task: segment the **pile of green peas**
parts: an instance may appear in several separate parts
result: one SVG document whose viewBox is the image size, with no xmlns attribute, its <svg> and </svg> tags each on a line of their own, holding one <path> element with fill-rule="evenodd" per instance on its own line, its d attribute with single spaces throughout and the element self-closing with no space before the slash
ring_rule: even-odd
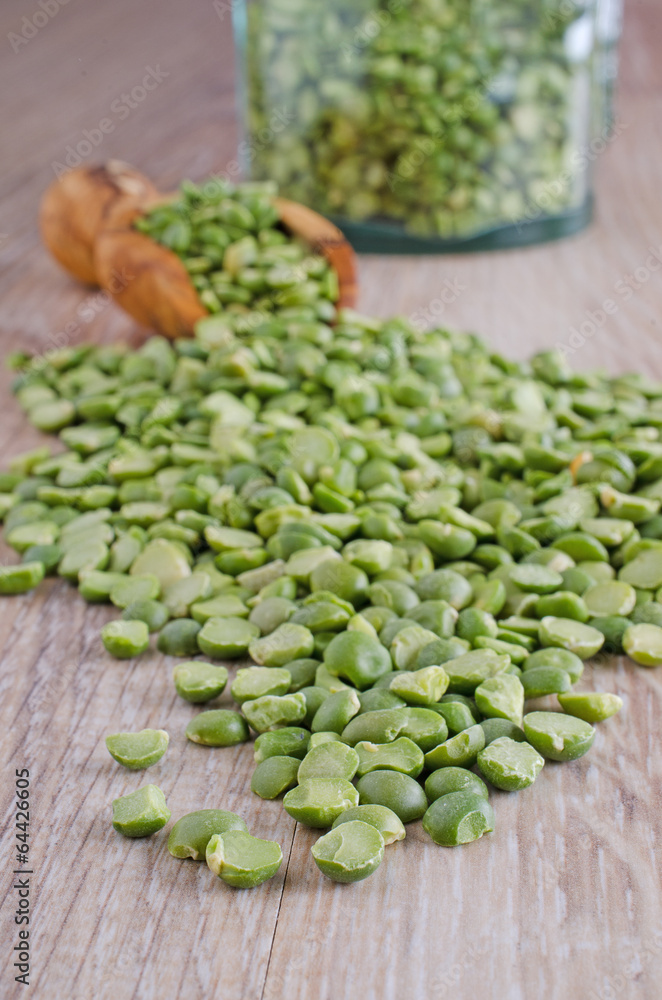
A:
<svg viewBox="0 0 662 1000">
<path fill-rule="evenodd" d="M 277 185 L 268 181 L 236 185 L 219 175 L 200 185 L 184 180 L 176 198 L 154 208 L 135 220 L 135 228 L 175 253 L 182 259 L 202 303 L 210 314 L 218 314 L 221 310 L 263 318 L 283 309 L 313 306 L 316 318 L 326 322 L 334 318 L 334 302 L 338 296 L 337 277 L 324 258 L 314 254 L 303 244 L 287 235 L 279 225 L 277 211 L 273 203 Z"/>
<path fill-rule="evenodd" d="M 590 85 L 591 58 L 576 42 L 593 16 L 591 5 L 523 0 L 434 0 L 338 0 L 322 9 L 310 0 L 249 0 L 237 37 L 243 49 L 246 79 L 247 164 L 255 178 L 275 178 L 284 194 L 341 220 L 387 222 L 418 236 L 463 237 L 522 220 L 561 213 L 581 206 L 586 196 L 586 171 L 578 168 L 583 124 L 579 108 Z"/>
<path fill-rule="evenodd" d="M 571 761 L 588 752 L 598 723 L 621 709 L 617 694 L 577 689 L 587 659 L 625 652 L 642 667 L 662 666 L 662 385 L 641 375 L 573 374 L 561 353 L 544 352 L 525 362 L 505 359 L 472 335 L 416 330 L 403 318 L 380 320 L 338 309 L 333 327 L 310 304 L 280 305 L 268 316 L 241 303 L 199 322 L 195 338 L 172 343 L 154 336 L 141 349 L 84 344 L 20 363 L 15 396 L 36 426 L 59 434 L 59 451 L 44 446 L 17 457 L 0 477 L 0 506 L 5 539 L 22 561 L 0 569 L 0 594 L 21 594 L 53 574 L 72 582 L 88 602 L 113 604 L 122 615 L 102 629 L 103 646 L 114 656 L 128 659 L 148 650 L 152 633 L 161 652 L 181 659 L 172 676 L 177 693 L 198 710 L 186 728 L 187 739 L 207 747 L 233 746 L 256 737 L 252 791 L 266 799 L 281 798 L 289 815 L 314 829 L 332 828 L 313 847 L 314 860 L 327 876 L 344 882 L 365 878 L 381 864 L 384 845 L 403 839 L 405 824 L 421 819 L 432 840 L 447 847 L 470 842 L 495 828 L 488 786 L 510 792 L 532 785 L 546 761 Z M 277 871 L 280 856 L 273 845 L 202 817 L 183 824 L 198 846 L 174 845 L 175 856 L 203 857 L 231 885 L 253 885 Z M 171 815 L 158 786 L 150 785 L 115 803 L 115 827 L 129 836 L 145 836 L 163 827 Z M 159 730 L 109 736 L 109 752 L 121 765 L 140 771 L 167 752 L 168 734 Z M 228 684 L 235 708 L 213 705 Z M 245 661 L 231 676 L 224 662 Z"/>
</svg>

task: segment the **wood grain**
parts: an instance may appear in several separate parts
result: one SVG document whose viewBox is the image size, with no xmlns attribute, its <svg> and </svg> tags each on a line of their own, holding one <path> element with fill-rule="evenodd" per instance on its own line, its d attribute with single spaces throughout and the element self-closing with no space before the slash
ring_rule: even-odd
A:
<svg viewBox="0 0 662 1000">
<path fill-rule="evenodd" d="M 403 844 L 390 847 L 377 875 L 353 887 L 334 886 L 319 875 L 309 857 L 312 832 L 297 827 L 277 803 L 261 802 L 247 791 L 252 765 L 250 749 L 211 750 L 185 742 L 183 732 L 191 711 L 173 695 L 170 661 L 153 652 L 128 665 L 109 658 L 97 637 L 111 611 L 87 606 L 68 584 L 48 581 L 34 594 L 1 602 L 0 730 L 6 779 L 3 783 L 1 997 L 95 1000 L 281 1000 L 416 1000 L 471 999 L 500 1000 L 659 1000 L 662 969 L 662 914 L 659 848 L 662 831 L 662 674 L 619 661 L 586 670 L 585 689 L 616 690 L 626 702 L 622 715 L 602 726 L 590 755 L 571 765 L 548 764 L 533 790 L 494 796 L 498 824 L 494 835 L 458 851 L 434 848 L 415 824 Z M 186 175 L 199 180 L 213 171 L 232 171 L 236 134 L 229 14 L 221 19 L 211 3 L 182 4 L 171 0 L 94 4 L 72 0 L 15 53 L 7 37 L 34 8 L 17 0 L 5 0 L 0 9 L 4 54 L 0 67 L 3 125 L 0 315 L 3 353 L 20 347 L 43 352 L 57 343 L 131 336 L 131 322 L 97 292 L 87 291 L 65 277 L 37 242 L 38 197 L 54 177 L 53 164 L 106 116 L 114 125 L 89 161 L 119 158 L 133 163 L 166 191 Z M 627 6 L 618 119 L 624 126 L 597 161 L 597 217 L 593 226 L 575 239 L 530 249 L 462 257 L 360 258 L 361 310 L 436 318 L 451 327 L 479 331 L 497 348 L 519 356 L 569 339 L 573 329 L 589 333 L 571 356 L 577 368 L 638 369 L 662 378 L 662 272 L 647 269 L 648 248 L 662 245 L 662 204 L 659 193 L 662 20 L 655 0 L 632 0 Z M 231 891 L 199 864 L 170 859 L 163 835 L 131 844 L 112 833 L 109 802 L 142 780 L 120 770 L 106 754 L 102 739 L 107 732 L 143 726 L 166 727 L 172 734 L 171 750 L 147 777 L 163 786 L 175 817 L 187 810 L 217 805 L 242 812 L 254 832 L 280 840 L 287 860 L 277 878 L 253 892 Z M 10 955 L 14 934 L 10 873 L 12 834 L 9 805 L 13 768 L 29 765 L 33 781 L 34 953 L 32 985 L 27 994 L 13 982 Z M 0 448 L 4 459 L 44 439 L 26 426 L 9 394 L 10 376 L 1 372 Z M 167 76 L 123 117 L 111 109 L 144 78 L 148 66 Z M 631 296 L 617 289 L 640 267 Z M 618 304 L 615 314 L 599 321 L 606 298 Z"/>
</svg>

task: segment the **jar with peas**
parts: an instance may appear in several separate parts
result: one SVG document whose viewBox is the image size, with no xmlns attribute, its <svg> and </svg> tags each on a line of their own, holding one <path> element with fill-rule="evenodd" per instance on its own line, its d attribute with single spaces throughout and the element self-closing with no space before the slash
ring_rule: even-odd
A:
<svg viewBox="0 0 662 1000">
<path fill-rule="evenodd" d="M 324 5 L 313 0 L 240 0 L 233 8 L 239 57 L 244 138 L 241 147 L 244 168 L 252 178 L 276 180 L 282 193 L 335 219 L 359 250 L 386 252 L 435 252 L 510 246 L 561 236 L 581 229 L 591 218 L 594 141 L 608 138 L 620 0 L 332 0 Z"/>
</svg>

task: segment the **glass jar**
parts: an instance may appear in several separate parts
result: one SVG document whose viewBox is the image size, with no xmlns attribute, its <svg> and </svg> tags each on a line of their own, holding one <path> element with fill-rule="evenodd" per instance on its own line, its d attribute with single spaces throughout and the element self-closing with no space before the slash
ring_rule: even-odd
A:
<svg viewBox="0 0 662 1000">
<path fill-rule="evenodd" d="M 358 250 L 380 252 L 441 252 L 520 245 L 576 232 L 590 220 L 592 207 L 592 141 L 607 128 L 609 96 L 614 74 L 614 24 L 618 33 L 619 0 L 241 0 L 233 8 L 239 60 L 241 115 L 245 129 L 239 155 L 245 172 L 254 179 L 274 178 L 284 196 L 297 200 L 334 219 Z"/>
</svg>

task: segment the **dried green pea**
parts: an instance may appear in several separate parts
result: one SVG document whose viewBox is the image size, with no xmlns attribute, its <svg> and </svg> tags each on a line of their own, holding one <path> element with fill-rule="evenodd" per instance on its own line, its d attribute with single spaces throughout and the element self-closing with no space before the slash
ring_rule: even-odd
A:
<svg viewBox="0 0 662 1000">
<path fill-rule="evenodd" d="M 179 664 L 173 670 L 173 680 L 177 693 L 188 702 L 195 704 L 205 703 L 215 698 L 222 693 L 226 686 L 228 678 L 228 672 L 225 667 L 212 665 L 201 661 L 195 660 Z"/>
<path fill-rule="evenodd" d="M 348 680 L 361 690 L 370 686 L 391 668 L 391 658 L 380 642 L 358 632 L 343 632 L 331 640 L 324 653 L 324 665 L 330 673 Z"/>
<path fill-rule="evenodd" d="M 485 636 L 495 639 L 497 632 L 497 624 L 492 614 L 477 607 L 468 607 L 459 612 L 455 630 L 458 637 L 466 640 L 473 644 L 478 637 Z M 491 581 L 496 584 L 502 581 Z"/>
<path fill-rule="evenodd" d="M 593 627 L 574 620 L 546 615 L 541 621 L 539 635 L 541 645 L 550 646 L 558 646 L 574 653 L 582 659 L 588 659 L 596 653 L 602 647 L 604 640 L 603 634 Z"/>
<path fill-rule="evenodd" d="M 505 736 L 494 740 L 478 754 L 477 765 L 482 774 L 496 787 L 505 791 L 521 790 L 534 782 L 544 764 L 544 759 L 528 742 L 517 741 Z"/>
<path fill-rule="evenodd" d="M 619 654 L 623 652 L 622 639 L 625 631 L 632 623 L 630 619 L 622 616 L 615 616 L 602 616 L 591 619 L 591 625 L 601 631 L 605 638 L 605 642 L 602 648 L 603 653 Z"/>
<path fill-rule="evenodd" d="M 312 846 L 311 853 L 321 872 L 334 881 L 345 883 L 352 883 L 366 878 L 376 870 L 383 859 L 384 847 L 384 839 L 376 827 L 361 820 L 346 821 L 323 836 Z"/>
<path fill-rule="evenodd" d="M 534 607 L 535 614 L 541 618 L 552 616 L 570 619 L 581 622 L 587 622 L 591 613 L 583 598 L 571 591 L 560 590 L 555 594 L 545 595 L 536 600 Z"/>
<path fill-rule="evenodd" d="M 132 528 L 127 531 L 116 539 L 111 546 L 109 567 L 112 572 L 123 573 L 128 572 L 142 550 L 144 544 L 143 540 L 132 533 L 142 531 L 138 528 Z"/>
<path fill-rule="evenodd" d="M 146 729 L 136 733 L 129 732 L 112 734 L 106 737 L 105 743 L 109 753 L 118 763 L 131 770 L 143 769 L 151 766 L 159 760 L 166 752 L 170 738 L 166 731 Z"/>
<path fill-rule="evenodd" d="M 212 747 L 219 747 L 232 746 L 249 740 L 249 732 L 247 722 L 238 712 L 224 709 L 219 709 L 201 712 L 192 719 L 186 727 L 186 737 L 193 742 Z"/>
<path fill-rule="evenodd" d="M 314 684 L 318 687 L 324 688 L 330 693 L 335 693 L 339 691 L 348 689 L 350 686 L 339 678 L 330 673 L 323 662 L 317 668 L 315 672 L 315 679 Z"/>
<path fill-rule="evenodd" d="M 502 674 L 510 665 L 509 657 L 499 655 L 490 649 L 477 649 L 452 658 L 443 664 L 449 679 L 448 691 L 452 693 L 473 694 L 478 685 L 489 678 Z"/>
<path fill-rule="evenodd" d="M 486 800 L 488 799 L 488 788 L 479 776 L 463 767 L 447 766 L 436 770 L 429 774 L 425 782 L 425 793 L 430 803 L 443 796 L 458 791 L 469 790 L 482 797 Z"/>
<path fill-rule="evenodd" d="M 369 575 L 373 576 L 389 567 L 393 553 L 393 545 L 387 541 L 376 539 L 358 539 L 345 545 L 342 551 L 343 558 Z"/>
<path fill-rule="evenodd" d="M 298 771 L 298 781 L 302 782 L 314 778 L 341 778 L 351 781 L 359 769 L 360 757 L 357 750 L 340 741 L 328 740 L 320 745 L 311 747 L 301 762 Z"/>
<path fill-rule="evenodd" d="M 374 827 L 381 835 L 385 846 L 398 841 L 405 839 L 406 833 L 404 825 L 398 816 L 390 809 L 384 806 L 374 804 L 370 805 L 364 804 L 345 810 L 334 822 L 331 828 L 335 829 L 340 825 L 358 820 Z"/>
<path fill-rule="evenodd" d="M 272 633 L 262 638 L 256 638 L 251 641 L 248 647 L 248 651 L 252 659 L 259 665 L 270 667 L 278 667 L 285 666 L 289 661 L 310 656 L 314 648 L 314 637 L 310 630 L 301 625 L 285 623 L 276 628 Z"/>
<path fill-rule="evenodd" d="M 579 596 L 583 596 L 589 588 L 595 587 L 596 583 L 595 578 L 577 566 L 574 566 L 562 572 L 563 584 L 564 590 L 573 592 Z"/>
<path fill-rule="evenodd" d="M 310 734 L 307 730 L 300 727 L 285 727 L 280 729 L 263 733 L 258 736 L 255 742 L 254 760 L 258 763 L 278 755 L 295 757 L 301 761 L 307 752 L 310 739 Z"/>
<path fill-rule="evenodd" d="M 342 742 L 340 734 L 323 731 L 318 733 L 313 733 L 310 735 L 309 750 L 329 742 Z"/>
<path fill-rule="evenodd" d="M 52 433 L 60 430 L 73 422 L 76 414 L 75 405 L 65 398 L 40 402 L 29 411 L 29 417 L 34 426 L 43 431 Z"/>
<path fill-rule="evenodd" d="M 370 711 L 386 710 L 393 708 L 406 707 L 406 702 L 389 690 L 375 687 L 359 694 L 359 699 L 361 707 L 360 712 L 363 713 Z"/>
<path fill-rule="evenodd" d="M 401 618 L 396 615 L 392 611 L 391 618 L 386 621 L 379 631 L 379 640 L 386 648 L 390 648 L 395 640 L 399 632 L 411 627 L 415 627 L 418 631 L 414 634 L 418 636 L 422 627 L 417 624 L 414 619 L 405 617 Z"/>
<path fill-rule="evenodd" d="M 211 596 L 212 590 L 211 578 L 202 572 L 194 572 L 192 575 L 173 582 L 164 592 L 162 600 L 173 618 L 183 618 L 188 617 L 192 605 Z"/>
<path fill-rule="evenodd" d="M 467 529 L 450 524 L 444 524 L 429 520 L 421 520 L 419 524 L 420 537 L 435 555 L 444 560 L 449 561 L 462 559 L 469 555 L 475 548 L 477 543 L 475 535 Z"/>
<path fill-rule="evenodd" d="M 420 819 L 427 808 L 428 803 L 425 793 L 416 780 L 406 774 L 390 770 L 380 770 L 368 773 L 359 779 L 356 788 L 359 800 L 358 804 L 382 805 L 392 810 L 404 824 Z"/>
<path fill-rule="evenodd" d="M 299 692 L 304 696 L 306 707 L 306 712 L 302 721 L 303 726 L 310 728 L 317 712 L 321 705 L 329 696 L 331 692 L 326 688 L 319 686 L 311 685 L 299 689 Z"/>
<path fill-rule="evenodd" d="M 346 689 L 331 694 L 322 701 L 311 722 L 311 729 L 313 733 L 323 731 L 331 731 L 342 734 L 352 718 L 359 713 L 361 707 L 357 691 L 350 689 Z"/>
<path fill-rule="evenodd" d="M 280 668 L 257 667 L 239 668 L 231 686 L 231 691 L 234 701 L 241 705 L 246 701 L 268 695 L 285 695 L 291 687 L 291 676 L 288 670 Z"/>
<path fill-rule="evenodd" d="M 475 648 L 480 649 L 490 649 L 500 655 L 504 655 L 508 656 L 513 664 L 520 665 L 525 661 L 529 654 L 528 650 L 523 646 L 518 643 L 507 642 L 501 639 L 494 639 L 484 636 L 478 636 L 474 643 Z"/>
<path fill-rule="evenodd" d="M 595 729 L 583 720 L 558 712 L 532 712 L 524 717 L 523 726 L 527 741 L 544 757 L 558 761 L 574 760 L 582 756 L 591 748 L 595 735 Z"/>
<path fill-rule="evenodd" d="M 63 577 L 72 581 L 77 581 L 80 575 L 90 570 L 103 569 L 107 566 L 109 555 L 108 546 L 103 542 L 83 539 L 66 550 L 58 566 L 58 574 Z"/>
<path fill-rule="evenodd" d="M 466 641 L 455 638 L 449 639 L 438 639 L 430 643 L 421 649 L 416 661 L 415 668 L 420 669 L 432 665 L 445 665 L 449 660 L 454 660 L 470 651 L 469 645 Z"/>
<path fill-rule="evenodd" d="M 296 608 L 294 602 L 284 597 L 274 596 L 266 598 L 252 608 L 248 617 L 249 621 L 257 626 L 263 636 L 268 635 L 291 617 Z"/>
<path fill-rule="evenodd" d="M 230 830 L 224 833 L 212 835 L 206 847 L 206 862 L 209 868 L 227 884 L 235 888 L 254 888 L 275 875 L 282 863 L 282 851 L 277 843 L 256 838 L 241 830 Z"/>
<path fill-rule="evenodd" d="M 466 729 L 475 724 L 478 720 L 466 705 L 459 703 L 443 703 L 439 702 L 433 706 L 434 711 L 441 715 L 446 723 L 449 734 L 454 735 Z"/>
<path fill-rule="evenodd" d="M 270 800 L 278 798 L 297 784 L 297 776 L 300 763 L 300 759 L 284 755 L 278 755 L 269 757 L 257 764 L 251 780 L 251 790 L 261 798 Z"/>
<path fill-rule="evenodd" d="M 342 731 L 342 739 L 351 745 L 364 741 L 380 744 L 391 742 L 401 736 L 408 737 L 425 752 L 443 741 L 447 735 L 447 727 L 443 718 L 431 709 L 406 708 L 371 711 L 358 715 L 350 721 Z"/>
<path fill-rule="evenodd" d="M 495 821 L 493 809 L 483 796 L 470 789 L 464 789 L 441 795 L 431 804 L 423 817 L 423 827 L 434 842 L 442 846 L 450 847 L 472 842 L 494 829 Z"/>
<path fill-rule="evenodd" d="M 125 579 L 124 574 L 110 571 L 92 570 L 81 575 L 79 581 L 79 591 L 86 601 L 93 603 L 109 602 L 110 594 L 114 586 Z"/>
<path fill-rule="evenodd" d="M 529 563 L 521 563 L 510 568 L 509 573 L 510 580 L 522 590 L 540 595 L 552 593 L 559 590 L 563 582 L 560 574 L 548 567 Z"/>
<path fill-rule="evenodd" d="M 113 820 L 113 826 L 116 831 L 129 838 L 136 838 L 149 836 L 163 827 L 169 820 L 171 813 L 167 806 L 164 794 L 156 785 L 150 784 L 131 793 L 114 800 L 112 804 Z"/>
<path fill-rule="evenodd" d="M 657 547 L 639 552 L 621 568 L 618 574 L 618 579 L 623 583 L 629 584 L 639 589 L 646 589 L 655 590 L 662 585 L 662 552 Z"/>
<path fill-rule="evenodd" d="M 411 624 L 399 629 L 395 635 L 389 647 L 391 661 L 394 667 L 398 670 L 410 672 L 419 667 L 419 659 L 423 650 L 436 641 L 437 637 L 435 633 L 416 624 Z M 400 620 L 406 622 L 406 618 Z"/>
<path fill-rule="evenodd" d="M 577 564 L 576 568 L 590 576 L 594 584 L 605 583 L 613 580 L 616 574 L 614 568 L 607 562 L 584 561 Z"/>
<path fill-rule="evenodd" d="M 329 601 L 322 601 L 311 604 L 305 604 L 297 610 L 292 613 L 290 619 L 293 623 L 303 625 L 316 635 L 322 632 L 338 632 L 347 627 L 351 616 L 345 609 Z"/>
<path fill-rule="evenodd" d="M 198 650 L 210 657 L 218 659 L 233 659 L 245 656 L 251 645 L 259 634 L 259 628 L 242 618 L 232 617 L 215 618 L 211 617 L 205 622 L 196 634 L 196 639 Z"/>
<path fill-rule="evenodd" d="M 393 770 L 416 778 L 424 767 L 424 754 L 413 741 L 406 737 L 401 737 L 391 742 L 383 744 L 377 744 L 365 741 L 356 743 L 354 748 L 357 755 L 357 773 L 359 778 L 372 771 L 381 770 Z"/>
<path fill-rule="evenodd" d="M 623 702 L 619 696 L 611 693 L 592 692 L 584 693 L 563 693 L 559 695 L 558 700 L 564 712 L 592 724 L 602 721 L 614 715 L 622 708 Z"/>
<path fill-rule="evenodd" d="M 480 725 L 474 725 L 441 743 L 425 754 L 425 765 L 428 770 L 435 770 L 442 767 L 455 766 L 470 768 L 476 761 L 477 754 L 485 746 L 485 735 Z"/>
<path fill-rule="evenodd" d="M 416 591 L 421 600 L 444 600 L 458 610 L 468 605 L 473 597 L 473 591 L 470 584 L 459 574 L 449 569 L 438 569 L 421 577 L 416 584 Z"/>
<path fill-rule="evenodd" d="M 369 599 L 373 605 L 390 607 L 398 616 L 405 616 L 415 609 L 420 603 L 418 596 L 409 584 L 414 582 L 406 571 L 395 568 L 380 575 L 370 586 L 368 590 Z M 406 580 L 394 578 L 405 575 Z"/>
<path fill-rule="evenodd" d="M 174 825 L 168 837 L 168 851 L 174 857 L 181 859 L 191 858 L 196 861 L 205 861 L 205 854 L 208 843 L 214 834 L 222 834 L 232 830 L 248 831 L 243 819 L 231 812 L 215 809 L 204 809 L 184 815 Z"/>
<path fill-rule="evenodd" d="M 524 672 L 539 667 L 551 667 L 565 669 L 573 685 L 581 677 L 584 670 L 584 665 L 581 659 L 575 653 L 560 647 L 547 647 L 530 654 L 523 665 Z"/>
<path fill-rule="evenodd" d="M 543 697 L 553 694 L 562 694 L 570 690 L 571 682 L 568 673 L 560 667 L 548 666 L 541 666 L 528 669 L 522 673 L 521 682 L 524 689 L 525 698 L 529 699 Z"/>
<path fill-rule="evenodd" d="M 62 557 L 62 551 L 57 544 L 40 545 L 31 546 L 22 553 L 22 562 L 31 564 L 38 563 L 42 564 L 44 568 L 44 572 L 46 576 L 54 574 Z"/>
<path fill-rule="evenodd" d="M 28 562 L 18 566 L 0 566 L 0 595 L 11 595 L 24 593 L 36 587 L 45 576 L 45 568 L 43 562 Z"/>
<path fill-rule="evenodd" d="M 133 562 L 130 571 L 131 575 L 153 575 L 158 579 L 163 593 L 176 581 L 191 575 L 190 567 L 187 559 L 183 552 L 175 543 L 164 538 L 157 538 L 148 542 Z"/>
<path fill-rule="evenodd" d="M 58 526 L 48 519 L 40 521 L 32 521 L 27 524 L 17 526 L 6 533 L 6 540 L 8 544 L 21 554 L 34 545 L 50 545 L 56 542 L 60 533 Z"/>
<path fill-rule="evenodd" d="M 622 641 L 624 651 L 638 664 L 648 667 L 662 666 L 662 628 L 656 625 L 644 623 L 629 625 L 624 631 Z"/>
<path fill-rule="evenodd" d="M 632 611 L 636 602 L 636 592 L 634 586 L 621 581 L 611 581 L 607 583 L 594 585 L 585 591 L 583 599 L 590 615 L 595 617 L 617 615 L 627 617 Z"/>
<path fill-rule="evenodd" d="M 521 727 L 504 718 L 494 717 L 482 720 L 480 725 L 483 730 L 485 738 L 485 746 L 487 746 L 496 739 L 503 737 L 507 737 L 518 742 L 524 741 L 526 737 Z"/>
<path fill-rule="evenodd" d="M 249 610 L 241 599 L 235 595 L 222 593 L 205 601 L 193 603 L 190 609 L 191 617 L 203 625 L 211 619 L 226 618 L 248 618 Z"/>
<path fill-rule="evenodd" d="M 196 639 L 201 629 L 200 623 L 188 618 L 178 618 L 167 623 L 160 632 L 157 642 L 157 647 L 160 652 L 170 655 L 182 657 L 188 657 L 196 655 L 200 650 Z"/>
<path fill-rule="evenodd" d="M 290 674 L 291 680 L 290 691 L 295 692 L 309 686 L 313 686 L 315 682 L 316 672 L 320 665 L 320 661 L 310 658 L 300 658 L 287 662 L 286 668 Z"/>
<path fill-rule="evenodd" d="M 609 561 L 609 553 L 603 544 L 596 538 L 584 532 L 575 531 L 562 536 L 554 541 L 554 547 L 568 554 L 577 563 L 584 561 Z"/>
<path fill-rule="evenodd" d="M 631 613 L 631 620 L 633 624 L 640 624 L 642 623 L 662 626 L 662 604 L 656 600 L 649 600 L 637 603 Z"/>
<path fill-rule="evenodd" d="M 150 632 L 156 632 L 160 631 L 169 619 L 169 612 L 165 605 L 158 601 L 146 599 L 147 600 L 138 600 L 131 603 L 124 608 L 122 615 L 122 620 L 136 620 L 144 622 L 147 625 Z"/>
<path fill-rule="evenodd" d="M 503 581 L 498 579 L 493 579 L 487 581 L 475 589 L 475 596 L 473 607 L 478 610 L 482 611 L 489 615 L 498 615 L 502 610 L 506 602 L 507 592 Z M 484 628 L 477 634 L 487 635 L 491 635 L 490 623 L 489 618 L 484 621 Z M 465 612 L 469 610 L 465 608 Z"/>
<path fill-rule="evenodd" d="M 103 644 L 107 651 L 117 658 L 128 659 L 139 655 L 149 647 L 149 630 L 147 624 L 140 620 L 130 621 L 120 620 L 110 622 L 101 629 L 101 637 Z"/>
<path fill-rule="evenodd" d="M 246 701 L 242 706 L 242 710 L 245 717 L 252 729 L 260 733 L 290 725 L 304 719 L 306 712 L 306 703 L 305 696 L 300 692 L 281 696 L 267 695 Z"/>
<path fill-rule="evenodd" d="M 408 613 L 411 618 L 425 629 L 430 631 L 440 638 L 448 638 L 453 635 L 458 615 L 456 609 L 445 601 L 439 600 L 423 601 L 411 609 Z"/>
<path fill-rule="evenodd" d="M 348 809 L 359 804 L 359 791 L 346 779 L 313 778 L 302 782 L 286 794 L 283 802 L 286 812 L 296 820 L 309 827 L 320 828 L 331 826 L 335 819 Z"/>
</svg>

